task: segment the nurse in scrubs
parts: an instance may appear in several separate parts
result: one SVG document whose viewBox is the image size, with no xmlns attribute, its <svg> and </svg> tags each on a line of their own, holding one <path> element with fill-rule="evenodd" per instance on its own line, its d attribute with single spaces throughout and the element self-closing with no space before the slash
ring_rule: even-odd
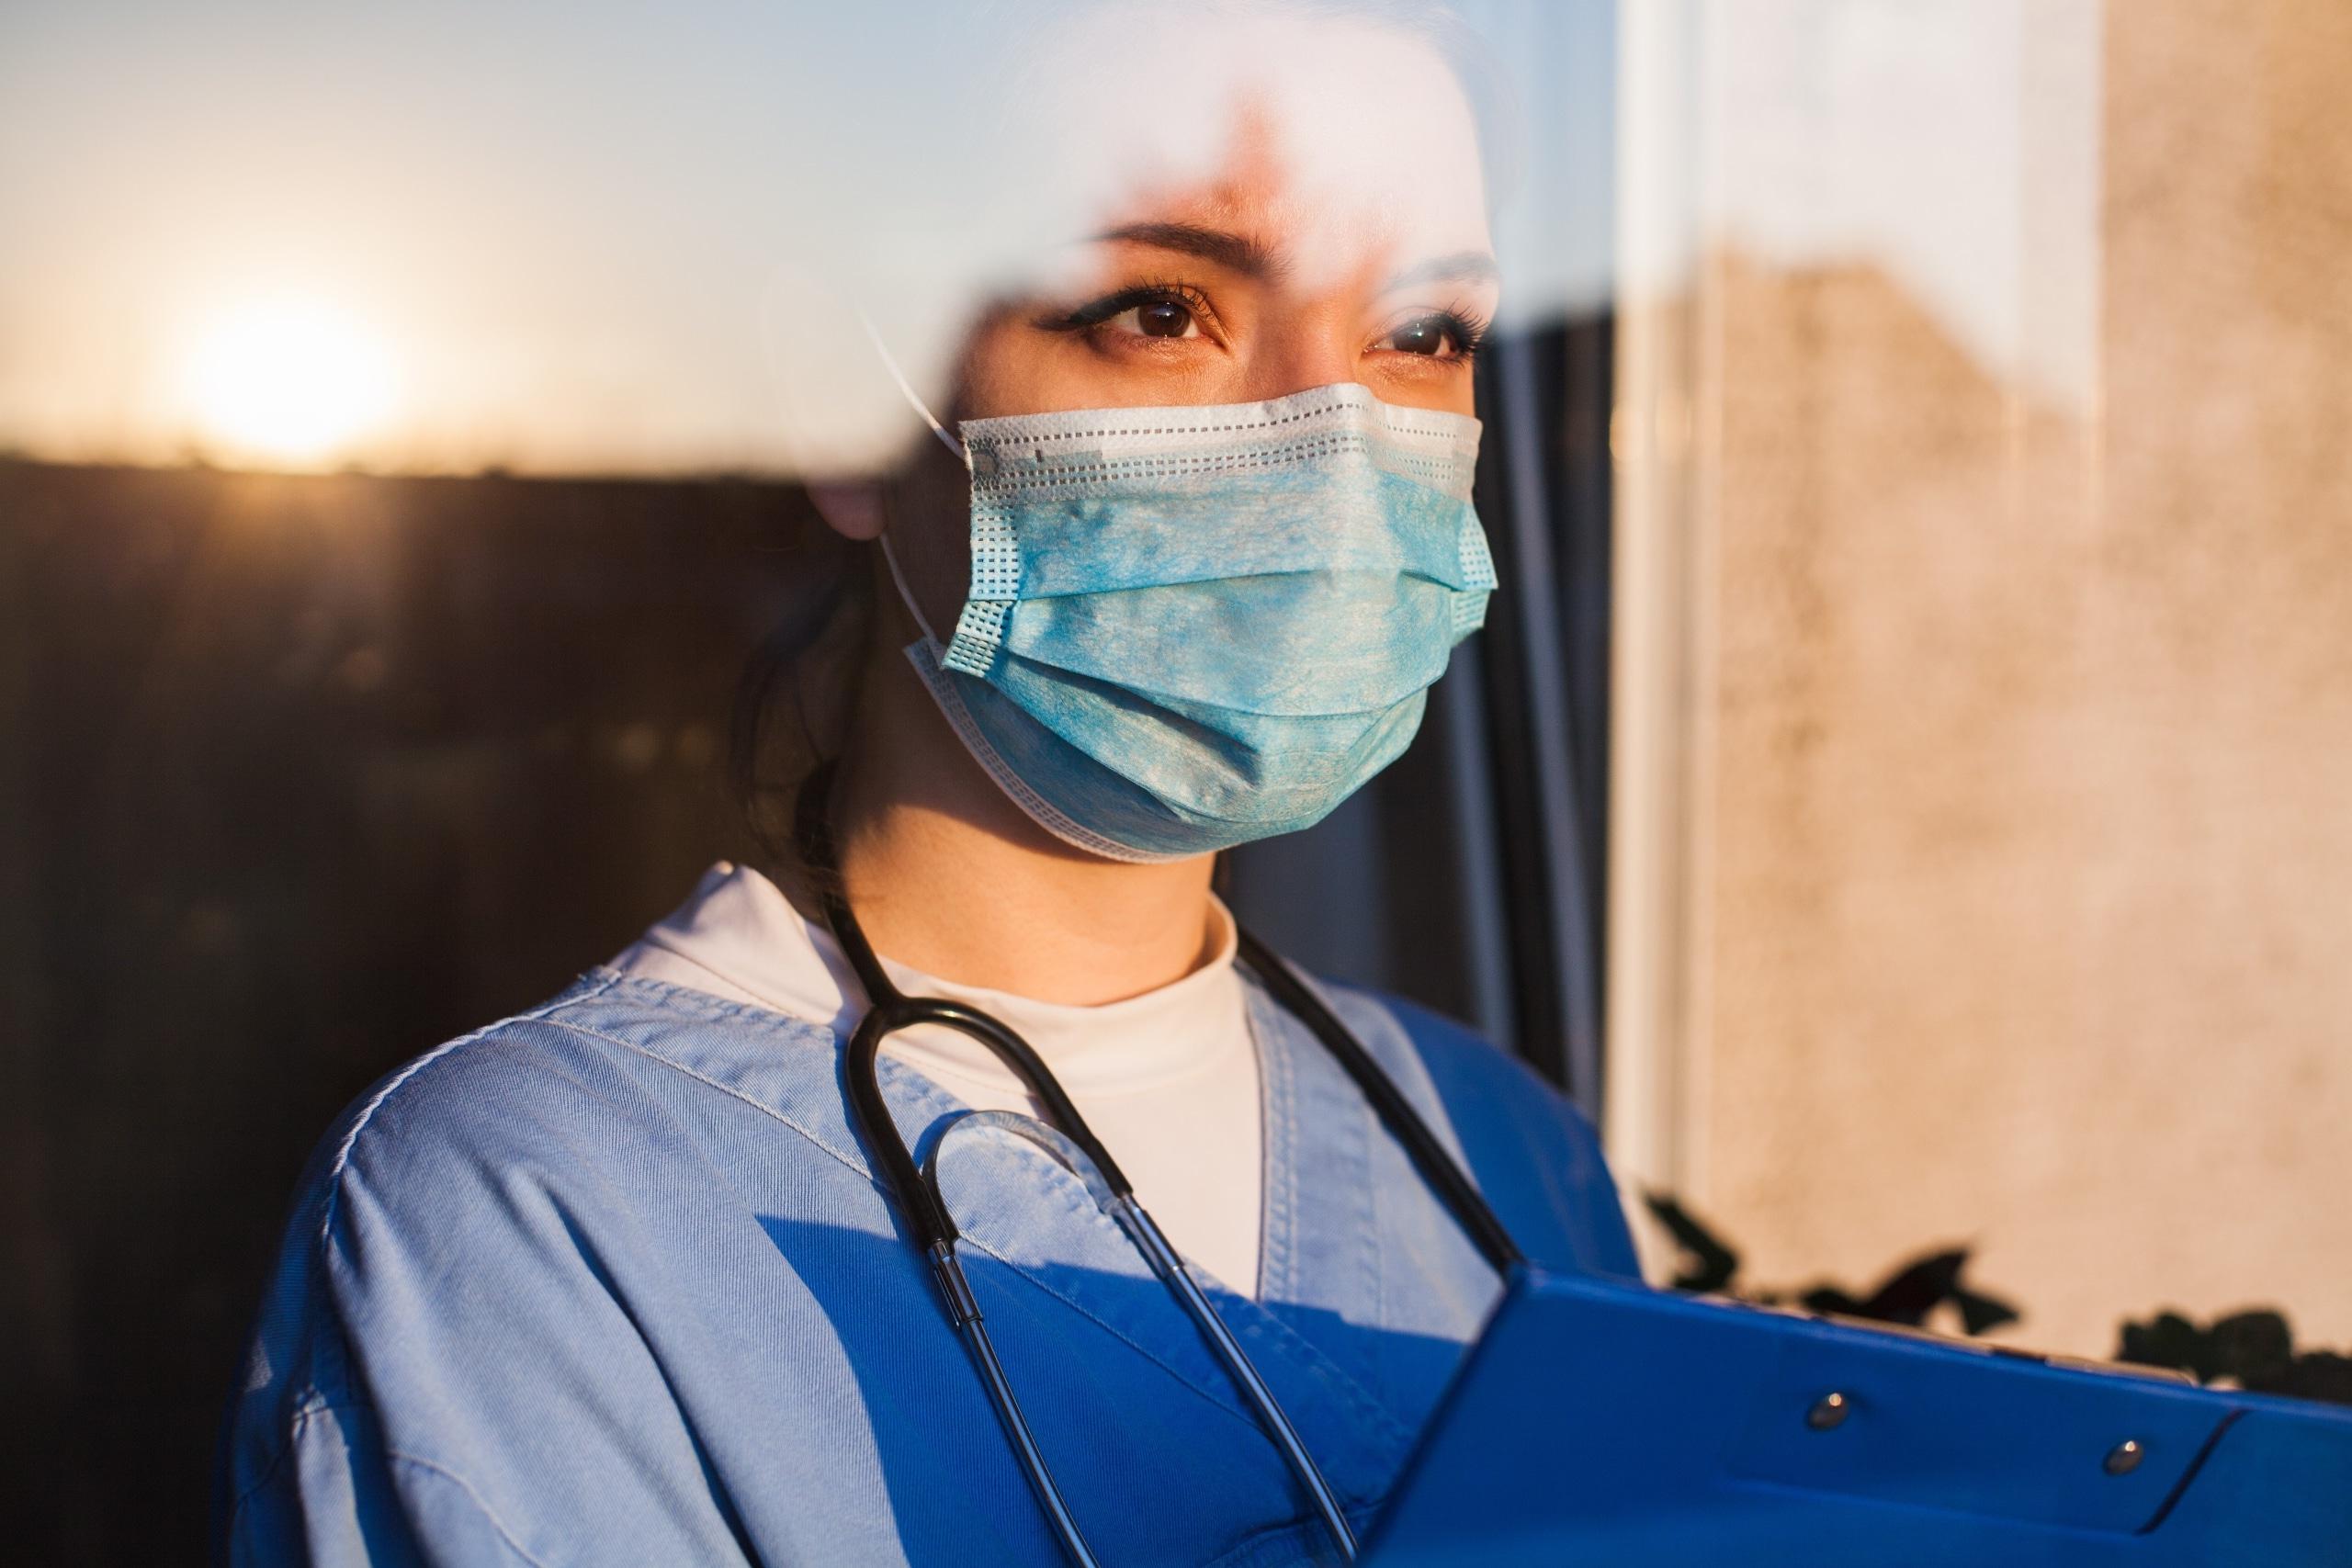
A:
<svg viewBox="0 0 2352 1568">
<path fill-rule="evenodd" d="M 1244 1348 L 1359 1532 L 1372 1521 L 1500 1282 L 1317 1036 L 1236 959 L 1236 924 L 1211 887 L 1216 851 L 1315 821 L 1403 748 L 1453 645 L 1476 626 L 1492 575 L 1468 497 L 1474 356 L 1497 299 L 1477 116 L 1447 37 L 1387 7 L 1293 4 L 1083 13 L 1027 53 L 1023 108 L 1091 162 L 1063 183 L 1088 206 L 977 303 L 947 366 L 937 414 L 888 474 L 818 491 L 829 520 L 865 557 L 831 639 L 851 652 L 798 686 L 830 699 L 787 719 L 816 740 L 798 778 L 838 863 L 717 864 L 679 908 L 555 998 L 422 1055 L 369 1090 L 325 1136 L 303 1183 L 231 1415 L 218 1521 L 233 1562 L 1046 1564 L 1062 1553 L 846 1098 L 842 1053 L 869 999 L 824 918 L 821 882 L 843 895 L 899 991 L 974 1004 L 1024 1035 L 1061 1083 Z M 975 1111 L 1036 1111 L 1020 1080 L 971 1039 L 930 1027 L 893 1036 L 876 1069 L 888 1115 L 954 1214 L 968 1283 L 1062 1497 L 1105 1563 L 1328 1562 L 1335 1544 L 1199 1333 L 1071 1171 L 1025 1139 L 956 1126 Z M 1550 1269 L 1633 1273 L 1627 1229 L 1589 1129 L 1546 1085 L 1463 1028 L 1392 998 L 1319 982 L 1317 993 L 1446 1145 L 1527 1257 Z M 1020 183 L 977 160 L 975 185 Z"/>
</svg>

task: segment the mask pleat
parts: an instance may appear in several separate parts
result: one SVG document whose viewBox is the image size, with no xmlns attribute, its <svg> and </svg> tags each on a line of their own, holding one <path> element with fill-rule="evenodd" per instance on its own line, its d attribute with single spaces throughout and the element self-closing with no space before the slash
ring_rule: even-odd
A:
<svg viewBox="0 0 2352 1568">
<path fill-rule="evenodd" d="M 1388 407 L 1351 383 L 1260 404 L 1096 411 L 967 423 L 961 432 L 973 466 L 973 582 L 953 642 L 925 674 L 984 767 L 1046 827 L 1078 844 L 1152 858 L 1200 852 L 1312 825 L 1404 750 L 1455 643 L 1479 626 L 1494 572 L 1469 496 L 1479 426 L 1464 416 Z"/>
</svg>

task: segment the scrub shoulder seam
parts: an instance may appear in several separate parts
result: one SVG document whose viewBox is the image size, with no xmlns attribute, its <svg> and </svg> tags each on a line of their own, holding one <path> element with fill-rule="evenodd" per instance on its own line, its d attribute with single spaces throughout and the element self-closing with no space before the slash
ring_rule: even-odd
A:
<svg viewBox="0 0 2352 1568">
<path fill-rule="evenodd" d="M 537 1008 L 506 1017 L 447 1042 L 410 1063 L 383 1083 L 363 1106 L 342 1138 L 324 1178 L 317 1240 L 322 1258 L 331 1251 L 333 1230 L 342 1187 L 356 1144 L 387 1100 L 427 1067 L 461 1048 L 522 1022 L 552 1021 L 555 1013 L 608 990 L 618 976 L 584 980 Z"/>
<path fill-rule="evenodd" d="M 590 973 L 600 978 L 610 977 L 605 989 L 609 1001 L 629 997 L 650 1008 L 707 1021 L 725 1020 L 739 1021 L 781 1037 L 802 1036 L 808 1042 L 825 1042 L 829 1048 L 837 1048 L 842 1038 L 823 1022 L 780 1011 L 770 1006 L 729 998 L 676 981 L 616 969 L 602 964 Z M 675 947 L 654 941 L 664 951 L 687 957 Z"/>
<path fill-rule="evenodd" d="M 807 1141 L 870 1183 L 875 1179 L 863 1162 L 841 1149 L 801 1122 L 735 1088 L 650 1049 L 581 1023 L 550 1017 L 545 1021 L 558 1028 L 640 1055 L 753 1108 L 801 1135 Z"/>
</svg>

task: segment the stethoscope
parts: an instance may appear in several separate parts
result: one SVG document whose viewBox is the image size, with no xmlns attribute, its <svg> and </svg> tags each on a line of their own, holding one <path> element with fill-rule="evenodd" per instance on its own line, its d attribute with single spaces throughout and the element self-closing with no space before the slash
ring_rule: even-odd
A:
<svg viewBox="0 0 2352 1568">
<path fill-rule="evenodd" d="M 990 1128 L 1025 1138 L 1072 1173 L 1127 1236 L 1192 1321 L 1272 1440 L 1346 1561 L 1357 1558 L 1357 1541 L 1339 1499 L 1278 1402 L 1150 1216 L 1136 1201 L 1126 1179 L 1035 1051 L 1015 1031 L 984 1011 L 957 1002 L 903 995 L 888 978 L 850 908 L 841 882 L 828 819 L 832 770 L 828 765 L 803 784 L 796 833 L 825 919 L 870 1002 L 842 1056 L 842 1074 L 853 1122 L 884 1186 L 902 1213 L 1041 1507 L 1073 1565 L 1096 1568 L 1098 1563 L 1022 1412 L 956 1256 L 957 1228 L 941 1192 L 937 1148 L 921 1168 L 890 1115 L 879 1086 L 876 1057 L 888 1035 L 921 1024 L 950 1028 L 981 1043 L 1015 1075 L 1044 1111 L 1044 1121 L 1004 1111 L 970 1111 L 955 1125 Z M 1508 1278 L 1524 1257 L 1469 1178 L 1363 1045 L 1280 958 L 1243 930 L 1238 933 L 1238 956 L 1276 1000 L 1308 1027 L 1370 1101 L 1379 1118 L 1489 1264 Z"/>
</svg>

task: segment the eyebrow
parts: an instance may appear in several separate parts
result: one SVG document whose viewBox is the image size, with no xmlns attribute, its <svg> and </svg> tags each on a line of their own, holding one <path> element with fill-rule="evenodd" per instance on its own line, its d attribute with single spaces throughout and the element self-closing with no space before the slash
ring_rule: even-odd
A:
<svg viewBox="0 0 2352 1568">
<path fill-rule="evenodd" d="M 1183 222 L 1142 222 L 1113 228 L 1095 236 L 1096 243 L 1131 243 L 1193 255 L 1253 278 L 1277 277 L 1287 266 L 1279 254 L 1250 236 Z M 1396 273 L 1383 285 L 1383 292 L 1432 281 L 1481 283 L 1496 281 L 1499 276 L 1496 258 L 1483 250 L 1470 250 L 1431 258 Z"/>
<path fill-rule="evenodd" d="M 1275 276 L 1284 268 L 1279 255 L 1253 238 L 1227 231 L 1181 222 L 1144 222 L 1121 226 L 1095 235 L 1097 243 L 1131 243 L 1190 254 L 1250 276 L 1262 278 Z"/>
</svg>

